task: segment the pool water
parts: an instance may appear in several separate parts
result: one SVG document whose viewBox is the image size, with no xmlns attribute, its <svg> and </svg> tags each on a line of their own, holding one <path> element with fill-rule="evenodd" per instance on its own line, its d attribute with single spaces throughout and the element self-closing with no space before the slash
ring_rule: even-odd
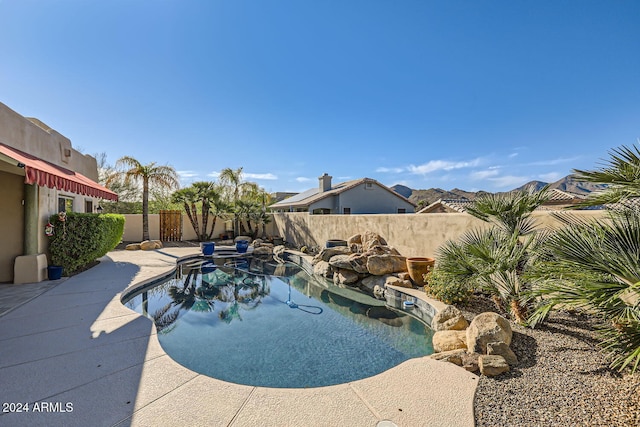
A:
<svg viewBox="0 0 640 427">
<path fill-rule="evenodd" d="M 356 290 L 336 287 L 327 281 L 310 276 L 294 263 L 279 264 L 274 261 L 248 257 L 240 259 L 193 259 L 179 266 L 174 277 L 140 293 L 125 302 L 128 307 L 149 317 L 155 322 L 160 343 L 167 354 L 183 366 L 205 375 L 229 382 L 256 386 L 290 388 L 317 387 L 343 383 L 375 375 L 412 358 L 433 353 L 431 341 L 433 332 L 423 323 L 405 313 L 387 308 L 383 302 Z"/>
</svg>

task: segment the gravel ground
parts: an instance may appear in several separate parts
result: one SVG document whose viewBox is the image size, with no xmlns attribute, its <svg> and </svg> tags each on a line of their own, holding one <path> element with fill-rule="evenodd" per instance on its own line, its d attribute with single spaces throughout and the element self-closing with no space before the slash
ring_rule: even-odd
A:
<svg viewBox="0 0 640 427">
<path fill-rule="evenodd" d="M 490 426 L 640 426 L 640 372 L 633 376 L 610 369 L 607 361 L 597 346 L 598 336 L 595 330 L 596 322 L 584 314 L 564 312 L 552 313 L 546 324 L 533 330 L 512 324 L 513 336 L 511 347 L 519 359 L 519 364 L 509 372 L 493 378 L 482 376 L 479 381 L 474 404 L 477 427 Z M 461 309 L 468 320 L 483 311 L 495 311 L 490 301 L 479 298 L 472 305 Z"/>
</svg>

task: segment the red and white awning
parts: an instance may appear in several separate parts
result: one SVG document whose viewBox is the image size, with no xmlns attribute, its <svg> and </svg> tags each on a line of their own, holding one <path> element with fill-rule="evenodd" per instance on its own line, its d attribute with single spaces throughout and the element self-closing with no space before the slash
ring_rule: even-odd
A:
<svg viewBox="0 0 640 427">
<path fill-rule="evenodd" d="M 0 143 L 0 153 L 16 161 L 16 166 L 24 167 L 25 173 L 25 183 L 51 188 L 108 200 L 117 201 L 118 195 L 105 187 L 77 172 L 72 171 L 53 164 L 34 156 Z"/>
</svg>

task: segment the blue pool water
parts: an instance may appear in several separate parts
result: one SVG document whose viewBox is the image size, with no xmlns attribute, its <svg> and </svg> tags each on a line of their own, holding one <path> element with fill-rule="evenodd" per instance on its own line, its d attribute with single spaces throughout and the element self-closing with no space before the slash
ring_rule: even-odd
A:
<svg viewBox="0 0 640 427">
<path fill-rule="evenodd" d="M 431 339 L 433 332 L 421 322 L 405 313 L 389 309 L 381 301 L 355 290 L 336 287 L 309 275 L 296 265 L 249 257 L 245 259 L 193 259 L 179 266 L 176 276 L 134 296 L 125 303 L 128 307 L 151 318 L 156 324 L 159 340 L 166 353 L 183 366 L 208 376 L 235 383 L 258 386 L 295 388 L 316 387 L 343 383 L 375 375 L 412 358 L 433 353 Z"/>
</svg>

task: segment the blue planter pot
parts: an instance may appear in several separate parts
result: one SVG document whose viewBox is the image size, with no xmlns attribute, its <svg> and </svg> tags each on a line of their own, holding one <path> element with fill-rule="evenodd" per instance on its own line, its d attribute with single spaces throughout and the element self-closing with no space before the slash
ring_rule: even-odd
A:
<svg viewBox="0 0 640 427">
<path fill-rule="evenodd" d="M 204 242 L 206 243 L 202 243 L 202 251 L 203 255 L 208 256 L 214 254 L 215 244 L 214 242 Z"/>
<path fill-rule="evenodd" d="M 246 253 L 249 245 L 249 242 L 246 240 L 240 240 L 236 242 L 236 251 L 239 253 Z"/>
<path fill-rule="evenodd" d="M 51 280 L 57 280 L 61 278 L 62 277 L 63 267 L 61 266 L 49 266 L 47 267 L 48 279 Z"/>
</svg>

